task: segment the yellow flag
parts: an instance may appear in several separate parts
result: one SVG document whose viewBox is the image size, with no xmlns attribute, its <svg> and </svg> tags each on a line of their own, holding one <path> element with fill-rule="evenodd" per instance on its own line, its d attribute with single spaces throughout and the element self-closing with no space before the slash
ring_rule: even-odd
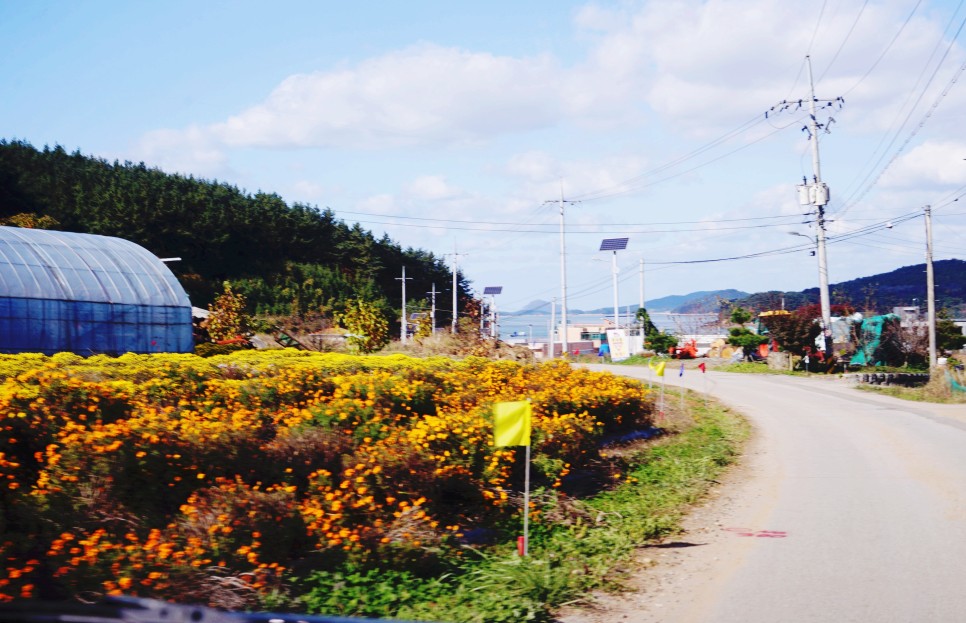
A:
<svg viewBox="0 0 966 623">
<path fill-rule="evenodd" d="M 656 376 L 663 377 L 664 375 L 666 363 L 665 361 L 660 361 L 657 365 L 654 369 L 655 369 Z"/>
<path fill-rule="evenodd" d="M 493 407 L 494 419 L 494 446 L 529 446 L 531 434 L 531 418 L 532 410 L 530 401 L 496 402 Z"/>
</svg>

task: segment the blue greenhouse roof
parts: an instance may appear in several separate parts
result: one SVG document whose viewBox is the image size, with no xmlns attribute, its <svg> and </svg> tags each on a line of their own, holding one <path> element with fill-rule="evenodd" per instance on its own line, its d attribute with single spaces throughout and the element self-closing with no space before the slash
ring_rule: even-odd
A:
<svg viewBox="0 0 966 623">
<path fill-rule="evenodd" d="M 177 279 L 160 259 L 139 245 L 119 238 L 87 234 L 8 227 L 0 227 L 0 295 L 5 297 L 160 306 L 190 307 L 190 301 Z"/>
</svg>

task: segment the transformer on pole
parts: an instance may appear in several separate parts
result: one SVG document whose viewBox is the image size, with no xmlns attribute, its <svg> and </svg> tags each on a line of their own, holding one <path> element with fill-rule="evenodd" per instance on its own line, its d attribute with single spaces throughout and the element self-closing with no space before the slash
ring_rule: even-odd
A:
<svg viewBox="0 0 966 623">
<path fill-rule="evenodd" d="M 810 56 L 806 56 L 810 91 L 807 103 L 808 119 L 806 126 L 802 128 L 812 142 L 813 179 L 811 183 L 806 179 L 797 187 L 800 205 L 812 207 L 816 216 L 816 248 L 818 259 L 820 304 L 821 308 L 824 345 L 823 349 L 827 358 L 833 354 L 833 343 L 826 249 L 826 231 L 825 208 L 830 200 L 829 187 L 822 181 L 819 151 L 819 141 L 820 129 L 829 134 L 828 126 L 836 120 L 831 117 L 824 123 L 819 123 L 817 117 L 819 104 L 826 108 L 838 105 L 839 109 L 845 101 L 840 96 L 834 100 L 820 100 L 815 97 Z M 803 106 L 803 100 L 792 101 L 784 100 L 771 108 L 770 112 L 779 112 L 791 109 L 800 110 Z"/>
</svg>

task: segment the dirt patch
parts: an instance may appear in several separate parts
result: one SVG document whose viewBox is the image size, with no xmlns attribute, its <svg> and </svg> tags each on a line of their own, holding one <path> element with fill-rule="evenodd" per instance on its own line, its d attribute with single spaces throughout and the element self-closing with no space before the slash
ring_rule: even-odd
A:
<svg viewBox="0 0 966 623">
<path fill-rule="evenodd" d="M 712 594 L 731 558 L 728 551 L 741 544 L 730 530 L 740 523 L 761 496 L 750 484 L 756 473 L 756 462 L 762 451 L 760 437 L 753 431 L 741 460 L 727 469 L 701 502 L 694 506 L 683 521 L 680 533 L 640 549 L 624 583 L 625 591 L 618 593 L 595 592 L 581 602 L 562 609 L 556 619 L 561 623 L 612 623 L 616 621 L 635 623 L 662 623 L 700 620 L 699 614 L 708 602 L 706 595 Z"/>
</svg>

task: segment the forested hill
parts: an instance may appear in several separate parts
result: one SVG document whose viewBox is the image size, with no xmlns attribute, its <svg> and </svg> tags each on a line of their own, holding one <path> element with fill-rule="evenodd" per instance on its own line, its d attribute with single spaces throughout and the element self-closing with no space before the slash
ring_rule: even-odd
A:
<svg viewBox="0 0 966 623">
<path fill-rule="evenodd" d="M 925 309 L 926 301 L 926 268 L 924 263 L 899 268 L 890 272 L 833 284 L 829 287 L 831 304 L 846 304 L 857 310 L 864 311 L 891 312 L 894 307 L 917 305 Z M 934 261 L 934 271 L 936 307 L 958 316 L 966 311 L 966 261 L 955 259 Z M 783 298 L 785 309 L 792 309 L 819 302 L 818 287 L 798 292 L 761 292 L 736 300 L 732 303 L 758 311 L 781 308 Z"/>
<path fill-rule="evenodd" d="M 405 265 L 411 293 L 425 293 L 435 283 L 438 291 L 448 287 L 453 278 L 441 258 L 421 249 L 402 248 L 386 236 L 378 239 L 358 225 L 348 226 L 330 211 L 298 203 L 289 205 L 274 193 L 248 194 L 229 184 L 170 174 L 140 164 L 109 162 L 58 147 L 39 150 L 25 142 L 0 140 L 0 220 L 24 213 L 57 220 L 51 229 L 116 236 L 138 243 L 160 257 L 180 257 L 182 261 L 168 264 L 185 286 L 195 305 L 206 306 L 227 279 L 237 284 L 258 311 L 274 313 L 338 310 L 345 299 L 363 296 L 383 300 L 386 305 L 399 309 L 402 297 L 397 279 Z M 461 299 L 468 295 L 468 283 L 460 277 Z"/>
</svg>

